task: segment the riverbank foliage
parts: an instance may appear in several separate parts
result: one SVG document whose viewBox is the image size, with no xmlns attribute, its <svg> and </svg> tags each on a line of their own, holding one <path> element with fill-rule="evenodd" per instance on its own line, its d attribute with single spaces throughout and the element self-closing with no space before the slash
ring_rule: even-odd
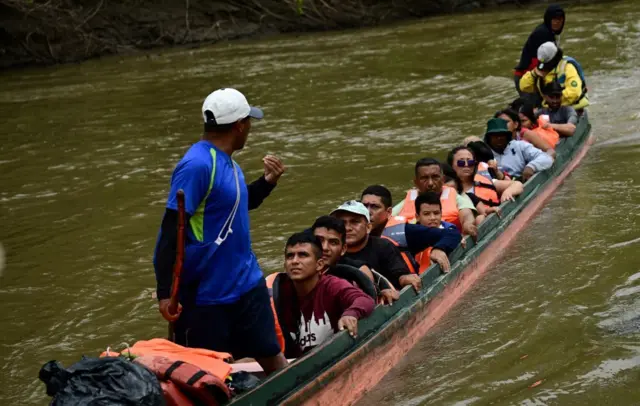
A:
<svg viewBox="0 0 640 406">
<path fill-rule="evenodd" d="M 166 0 L 159 2 L 142 0 L 0 0 L 0 68 L 23 65 L 50 64 L 76 61 L 107 54 L 129 53 L 136 50 L 164 46 L 214 42 L 259 34 L 327 30 L 368 26 L 390 21 L 457 11 L 466 11 L 476 8 L 505 3 L 526 3 L 530 0 L 225 0 L 215 1 L 193 0 Z"/>
</svg>

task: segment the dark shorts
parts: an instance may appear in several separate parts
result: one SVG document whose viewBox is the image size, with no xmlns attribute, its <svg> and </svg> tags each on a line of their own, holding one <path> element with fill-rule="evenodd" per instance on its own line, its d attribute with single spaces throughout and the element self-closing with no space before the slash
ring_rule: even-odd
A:
<svg viewBox="0 0 640 406">
<path fill-rule="evenodd" d="M 177 344 L 194 348 L 204 348 L 221 352 L 230 352 L 236 360 L 244 357 L 261 358 L 276 356 L 281 351 L 276 335 L 270 297 L 265 280 L 261 279 L 257 286 L 245 294 L 235 303 L 185 308 L 175 325 L 175 339 Z"/>
</svg>

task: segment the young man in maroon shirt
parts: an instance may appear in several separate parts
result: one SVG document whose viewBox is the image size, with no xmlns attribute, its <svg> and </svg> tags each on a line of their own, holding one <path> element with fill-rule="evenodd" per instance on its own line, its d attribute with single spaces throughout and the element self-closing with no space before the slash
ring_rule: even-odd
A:
<svg viewBox="0 0 640 406">
<path fill-rule="evenodd" d="M 371 314 L 374 309 L 375 304 L 372 298 L 345 280 L 323 273 L 325 266 L 322 256 L 322 249 L 317 237 L 307 232 L 293 234 L 287 241 L 285 251 L 285 270 L 290 283 L 280 283 L 278 305 L 281 310 L 278 314 L 279 321 L 283 329 L 283 334 L 288 334 L 295 344 L 294 346 L 286 345 L 287 357 L 297 357 L 324 342 L 341 330 L 348 330 L 351 336 L 357 337 L 357 322 Z"/>
</svg>

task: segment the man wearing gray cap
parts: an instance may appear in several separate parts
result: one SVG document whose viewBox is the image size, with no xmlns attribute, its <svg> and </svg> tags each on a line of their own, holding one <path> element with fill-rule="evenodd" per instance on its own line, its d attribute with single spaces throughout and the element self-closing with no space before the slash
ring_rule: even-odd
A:
<svg viewBox="0 0 640 406">
<path fill-rule="evenodd" d="M 154 261 L 160 312 L 167 321 L 175 322 L 173 341 L 182 345 L 231 353 L 235 359 L 247 357 L 255 358 L 267 374 L 286 366 L 286 360 L 281 352 L 276 336 L 269 295 L 262 272 L 251 248 L 249 210 L 257 208 L 273 189 L 285 169 L 280 160 L 272 156 L 264 157 L 264 175 L 250 185 L 246 185 L 243 171 L 231 157 L 234 152 L 244 147 L 251 127 L 251 118 L 260 119 L 264 116 L 261 110 L 249 105 L 244 95 L 235 89 L 226 88 L 214 91 L 205 100 L 202 107 L 204 134 L 200 141 L 192 145 L 173 172 L 166 210 L 155 250 Z M 185 197 L 186 227 L 184 263 L 179 290 L 180 307 L 176 311 L 169 308 L 172 279 L 172 268 L 176 257 L 177 193 L 183 189 Z"/>
<path fill-rule="evenodd" d="M 546 42 L 539 47 L 537 53 L 539 62 L 534 69 L 524 74 L 520 80 L 520 90 L 525 93 L 538 94 L 542 97 L 544 93 L 543 88 L 554 81 L 561 85 L 562 89 L 561 105 L 566 106 L 572 106 L 576 111 L 581 110 L 589 105 L 584 74 L 580 65 L 574 58 L 568 56 L 564 56 L 562 49 L 552 42 Z"/>
</svg>

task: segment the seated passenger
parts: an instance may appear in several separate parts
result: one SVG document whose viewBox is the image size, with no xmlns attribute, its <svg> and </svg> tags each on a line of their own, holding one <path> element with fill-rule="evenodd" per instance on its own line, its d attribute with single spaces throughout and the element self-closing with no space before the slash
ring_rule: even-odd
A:
<svg viewBox="0 0 640 406">
<path fill-rule="evenodd" d="M 354 200 L 345 202 L 330 214 L 343 220 L 345 225 L 347 250 L 344 257 L 354 260 L 361 261 L 371 267 L 375 274 L 379 274 L 385 278 L 397 289 L 410 285 L 418 292 L 421 288 L 421 281 L 418 275 L 412 274 L 403 260 L 399 250 L 389 241 L 381 238 L 369 235 L 370 227 L 369 212 L 365 206 L 360 202 Z"/>
<path fill-rule="evenodd" d="M 406 218 L 408 222 L 414 221 L 416 217 L 415 206 L 414 202 L 418 195 L 430 191 L 440 193 L 443 211 L 442 216 L 445 221 L 455 224 L 462 233 L 477 238 L 477 231 L 474 213 L 476 211 L 475 207 L 469 198 L 464 194 L 459 194 L 454 187 L 446 186 L 442 166 L 439 161 L 431 158 L 424 158 L 417 161 L 415 168 L 415 175 L 414 182 L 415 188 L 409 190 L 404 200 L 394 207 L 392 214 L 396 216 L 401 216 Z"/>
<path fill-rule="evenodd" d="M 521 178 L 524 182 L 537 172 L 549 169 L 553 164 L 553 157 L 538 149 L 528 142 L 514 139 L 514 134 L 516 127 L 509 128 L 506 121 L 501 118 L 493 118 L 488 121 L 485 137 L 485 142 L 489 145 L 493 152 L 498 165 L 498 169 L 505 172 L 512 178 Z"/>
<path fill-rule="evenodd" d="M 472 152 L 475 158 L 478 162 L 478 169 L 477 173 L 491 179 L 497 179 L 502 180 L 506 178 L 504 172 L 498 171 L 497 162 L 494 158 L 492 149 L 483 141 L 479 140 L 477 141 L 473 141 L 463 145 L 468 147 Z"/>
<path fill-rule="evenodd" d="M 360 200 L 369 211 L 371 227 L 370 235 L 380 237 L 382 234 L 392 213 L 392 196 L 390 191 L 385 187 L 381 185 L 371 185 L 363 190 Z"/>
<path fill-rule="evenodd" d="M 450 151 L 447 158 L 447 163 L 451 165 L 461 183 L 462 190 L 469 195 L 472 201 L 477 200 L 486 206 L 496 206 L 500 204 L 498 193 L 491 179 L 477 173 L 478 164 L 472 151 L 467 147 L 463 146 L 459 146 Z"/>
<path fill-rule="evenodd" d="M 561 105 L 573 107 L 576 111 L 580 111 L 589 105 L 589 101 L 587 95 L 587 89 L 583 72 L 578 62 L 573 58 L 563 56 L 563 51 L 553 42 L 549 41 L 542 44 L 537 51 L 538 60 L 539 60 L 537 67 L 523 75 L 519 82 L 521 91 L 525 93 L 538 93 L 542 98 L 543 94 L 542 88 L 548 84 L 555 81 L 561 85 L 562 89 Z"/>
<path fill-rule="evenodd" d="M 548 126 L 558 132 L 561 137 L 571 137 L 575 132 L 578 121 L 578 115 L 573 107 L 569 106 L 562 106 L 561 101 L 563 89 L 561 85 L 557 82 L 553 81 L 543 88 L 543 93 L 544 99 L 548 107 L 541 108 L 537 112 L 538 117 L 544 115 L 548 116 Z"/>
<path fill-rule="evenodd" d="M 442 205 L 438 194 L 433 192 L 427 192 L 418 196 L 415 201 L 415 207 L 417 214 L 418 226 L 434 229 L 440 229 L 455 233 L 458 243 L 461 239 L 460 231 L 453 224 L 442 221 Z M 448 255 L 452 251 L 443 250 L 435 246 L 419 252 L 415 255 L 415 259 L 419 266 L 419 273 L 422 274 L 431 265 L 432 261 L 440 265 L 444 273 L 450 271 L 450 265 Z"/>
<path fill-rule="evenodd" d="M 322 250 L 316 237 L 307 232 L 293 234 L 287 241 L 285 251 L 285 274 L 279 274 L 274 283 L 274 291 L 278 291 L 274 299 L 278 321 L 287 342 L 285 352 L 287 357 L 298 357 L 326 341 L 341 330 L 347 330 L 351 336 L 357 337 L 357 322 L 371 314 L 375 306 L 373 299 L 347 281 L 321 272 L 325 267 L 322 257 Z"/>
<path fill-rule="evenodd" d="M 447 159 L 449 164 L 453 166 L 457 176 L 462 185 L 462 189 L 470 198 L 475 204 L 479 214 L 476 218 L 476 224 L 480 224 L 488 215 L 496 211 L 501 202 L 512 199 L 523 191 L 523 186 L 521 182 L 506 180 L 502 180 L 492 179 L 477 173 L 478 163 L 472 150 L 467 147 L 461 146 L 453 149 L 449 154 Z"/>
<path fill-rule="evenodd" d="M 408 223 L 404 217 L 398 216 L 389 216 L 391 209 L 391 193 L 384 186 L 374 185 L 365 189 L 362 194 L 362 202 L 369 210 L 370 218 L 379 217 L 379 221 L 383 228 L 382 237 L 392 242 L 400 251 L 403 259 L 412 273 L 419 273 L 419 265 L 415 260 L 415 255 L 423 251 L 436 248 L 436 262 L 440 263 L 441 256 L 437 252 L 444 252 L 445 256 L 455 249 L 460 242 L 461 238 L 459 231 L 455 230 L 427 228 L 421 225 Z M 448 271 L 448 261 L 441 264 L 444 271 Z"/>
<path fill-rule="evenodd" d="M 509 109 L 505 109 L 496 113 L 493 118 L 501 118 L 507 121 L 509 129 L 514 128 L 514 133 L 515 139 L 527 141 L 539 149 L 549 154 L 550 156 L 555 157 L 555 144 L 546 140 L 545 138 L 536 132 L 527 128 L 523 128 L 521 122 L 521 117 L 518 112 Z"/>
<path fill-rule="evenodd" d="M 354 283 L 364 291 L 377 299 L 376 286 L 374 283 L 374 277 L 368 265 L 362 262 L 343 257 L 347 250 L 346 239 L 346 231 L 344 223 L 341 219 L 330 216 L 322 216 L 317 218 L 312 227 L 311 231 L 318 239 L 321 244 L 322 250 L 322 258 L 326 264 L 323 273 L 343 278 Z M 382 304 L 390 304 L 399 298 L 397 291 L 390 285 L 383 280 L 378 283 L 380 287 L 380 293 L 379 297 Z M 366 277 L 368 281 L 357 275 L 359 273 Z M 373 288 L 373 295 L 370 294 Z"/>
<path fill-rule="evenodd" d="M 546 145 L 550 145 L 554 149 L 560 139 L 559 134 L 554 129 L 549 127 L 542 117 L 536 116 L 533 105 L 529 104 L 525 104 L 520 108 L 519 113 L 523 135 L 522 139 L 529 141 L 527 138 L 527 134 L 534 133 L 541 139 L 545 141 Z M 533 146 L 537 145 L 533 142 L 532 141 Z"/>
</svg>

